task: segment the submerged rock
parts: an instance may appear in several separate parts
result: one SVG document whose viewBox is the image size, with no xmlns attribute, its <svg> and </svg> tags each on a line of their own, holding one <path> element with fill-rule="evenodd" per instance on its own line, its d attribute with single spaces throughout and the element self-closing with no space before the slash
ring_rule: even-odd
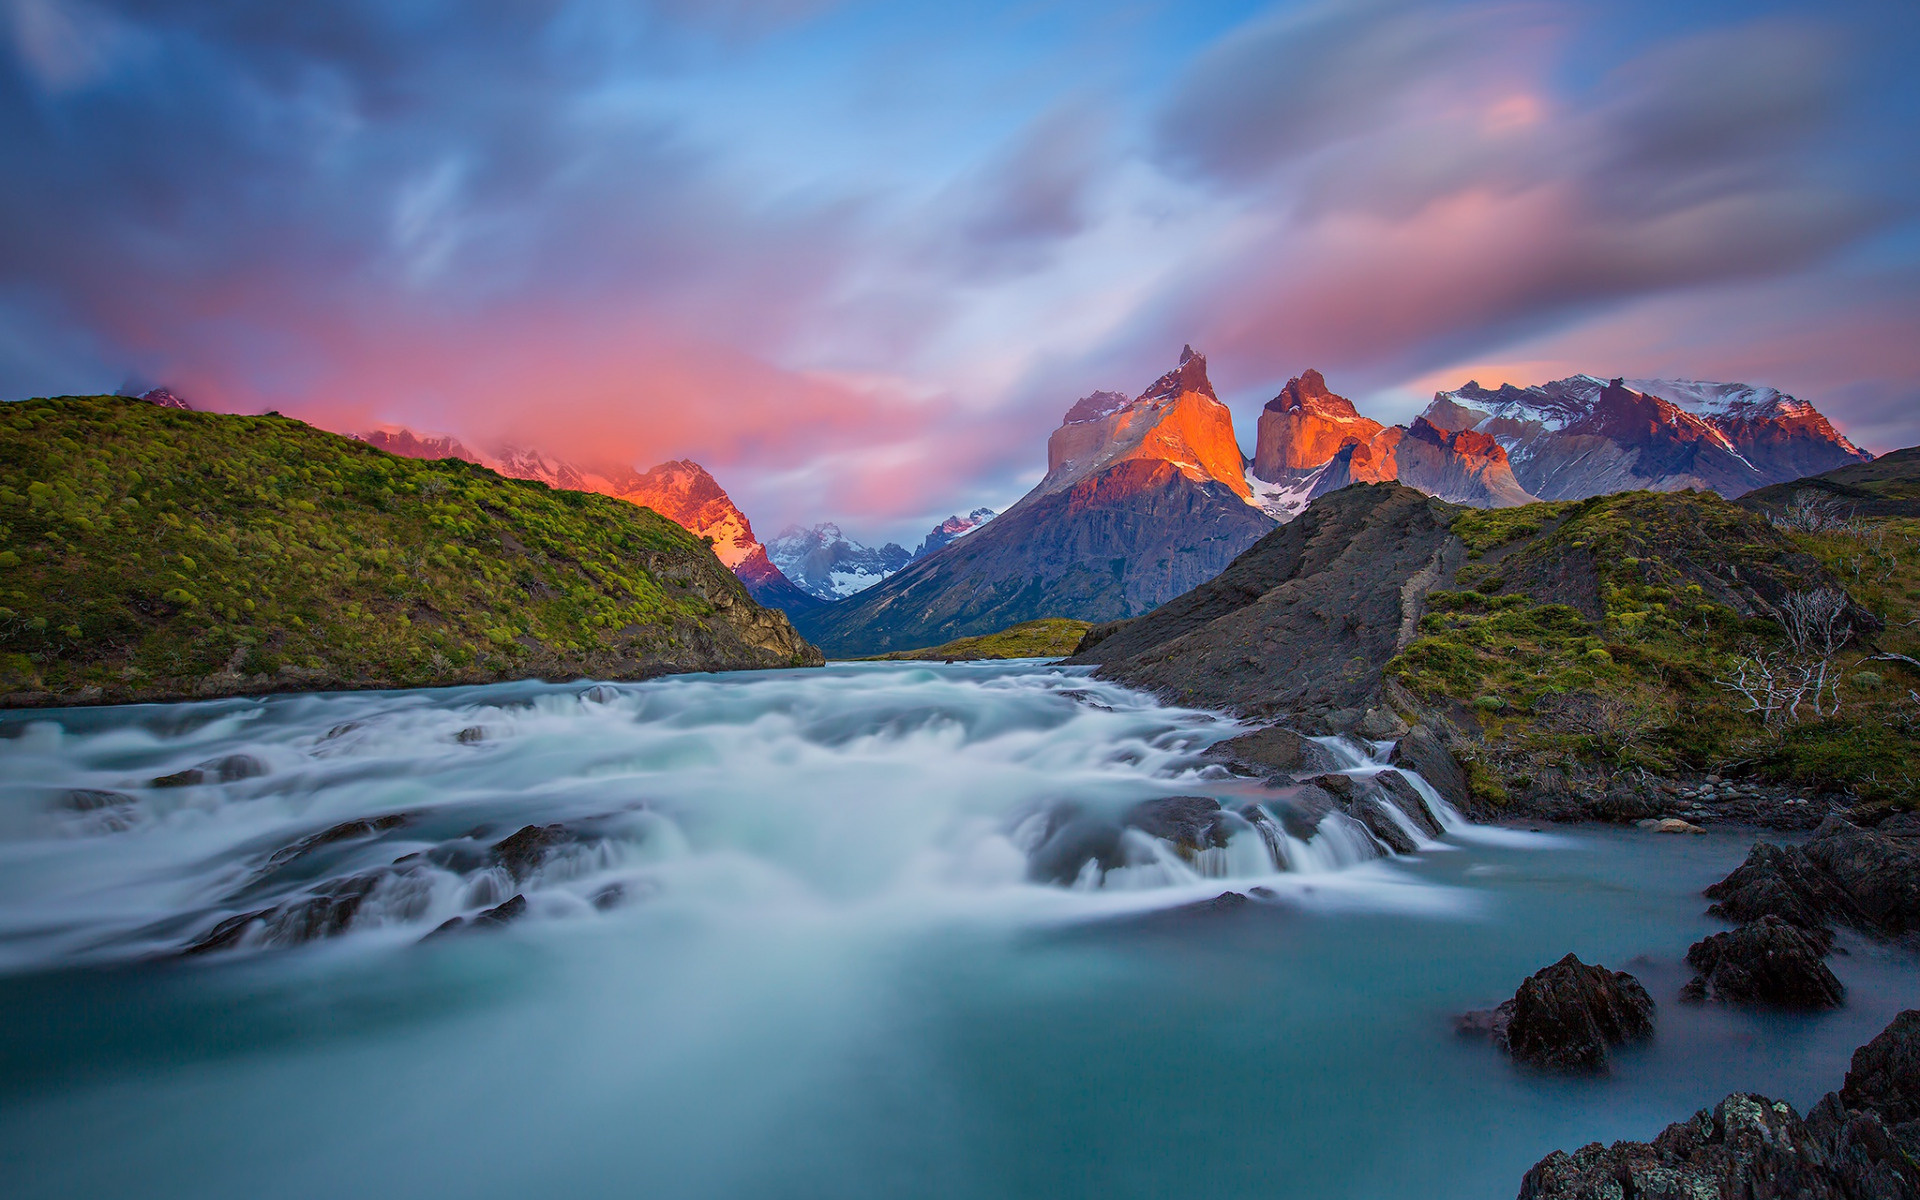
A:
<svg viewBox="0 0 1920 1200">
<path fill-rule="evenodd" d="M 410 874 L 405 869 L 376 871 L 332 880 L 299 897 L 274 906 L 228 917 L 187 945 L 181 953 L 190 957 L 251 944 L 270 946 L 291 946 L 335 936 L 346 931 L 372 893 L 391 878 Z"/>
<path fill-rule="evenodd" d="M 1489 1013 L 1468 1013 L 1458 1024 L 1462 1032 L 1484 1031 L 1516 1060 L 1549 1070 L 1596 1073 L 1609 1069 L 1610 1047 L 1651 1036 L 1654 1025 L 1654 1004 L 1644 987 L 1631 975 L 1583 963 L 1572 953 L 1524 981 L 1513 998 Z"/>
<path fill-rule="evenodd" d="M 507 901 L 479 913 L 470 918 L 458 916 L 449 919 L 424 936 L 423 941 L 462 932 L 476 932 L 503 927 L 525 914 L 528 904 L 523 894 L 516 894 Z"/>
<path fill-rule="evenodd" d="M 556 823 L 542 826 L 528 825 L 491 846 L 493 859 L 507 869 L 516 880 L 523 880 L 545 860 L 552 850 L 573 840 L 573 836 L 564 825 Z"/>
<path fill-rule="evenodd" d="M 1678 1200 L 1738 1198 L 1749 1200 L 1920 1200 L 1920 1120 L 1920 1013 L 1909 1009 L 1855 1054 L 1843 1088 L 1818 1102 L 1803 1121 L 1788 1104 L 1752 1094 L 1734 1094 L 1685 1122 L 1673 1124 L 1649 1143 L 1620 1141 L 1607 1148 L 1596 1142 L 1573 1152 L 1555 1151 L 1526 1172 L 1518 1200 L 1591 1200 L 1602 1197 Z"/>
<path fill-rule="evenodd" d="M 275 852 L 266 862 L 269 868 L 282 866 L 326 845 L 375 835 L 405 826 L 411 820 L 407 814 L 389 814 L 340 823 L 291 844 Z"/>
<path fill-rule="evenodd" d="M 1832 943 L 1831 933 L 1804 930 L 1770 914 L 1739 929 L 1710 936 L 1691 947 L 1685 960 L 1699 975 L 1682 990 L 1682 999 L 1768 1004 L 1780 1007 L 1810 1009 L 1838 1007 L 1844 1003 L 1845 989 L 1822 960 Z"/>
<path fill-rule="evenodd" d="M 149 785 L 156 788 L 168 788 L 200 785 L 207 782 L 230 783 L 266 774 L 268 767 L 256 757 L 244 754 L 231 754 L 190 768 L 153 779 Z"/>
</svg>

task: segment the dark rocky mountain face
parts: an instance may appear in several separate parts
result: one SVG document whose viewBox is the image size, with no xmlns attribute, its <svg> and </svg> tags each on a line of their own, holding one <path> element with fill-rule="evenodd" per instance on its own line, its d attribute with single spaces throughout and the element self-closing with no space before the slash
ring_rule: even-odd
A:
<svg viewBox="0 0 1920 1200">
<path fill-rule="evenodd" d="M 1213 577 L 1271 526 L 1273 522 L 1222 485 L 1193 481 L 1166 462 L 1128 460 L 1065 491 L 1019 506 L 977 531 L 849 599 L 796 617 L 797 624 L 831 656 L 886 653 L 991 632 L 1015 623 L 1052 616 L 1107 620 L 1143 613 Z"/>
<path fill-rule="evenodd" d="M 1179 365 L 1130 402 L 1102 392 L 1076 403 L 1049 442 L 1049 474 L 1010 511 L 855 597 L 798 619 L 811 636 L 833 655 L 875 654 L 932 645 L 1043 617 L 1112 620 L 1144 613 L 1211 578 L 1269 529 L 1274 521 L 1248 501 L 1242 455 L 1233 437 L 1230 414 L 1214 396 L 1202 356 L 1186 350 Z"/>
<path fill-rule="evenodd" d="M 1262 715 L 1321 713 L 1367 705 L 1382 687 L 1381 668 L 1414 637 L 1426 592 L 1449 583 L 1467 551 L 1447 528 L 1455 509 L 1403 485 L 1387 483 L 1351 487 L 1316 501 L 1302 517 L 1266 535 L 1217 577 L 1140 618 L 1092 630 L 1071 662 L 1100 664 L 1101 673 L 1179 702 Z"/>
</svg>

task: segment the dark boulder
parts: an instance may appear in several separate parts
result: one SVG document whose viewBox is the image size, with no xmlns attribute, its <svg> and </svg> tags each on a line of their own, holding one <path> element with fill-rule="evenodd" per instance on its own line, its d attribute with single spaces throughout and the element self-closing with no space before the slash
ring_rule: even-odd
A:
<svg viewBox="0 0 1920 1200">
<path fill-rule="evenodd" d="M 1156 837 L 1162 838 L 1189 852 L 1226 845 L 1231 832 L 1226 815 L 1216 799 L 1197 796 L 1178 796 L 1154 799 L 1135 805 L 1124 817 L 1124 823 Z"/>
<path fill-rule="evenodd" d="M 1601 1196 L 1642 1200 L 1789 1200 L 1920 1200 L 1920 1121 L 1920 1011 L 1908 1010 L 1855 1054 L 1843 1088 L 1822 1098 L 1803 1121 L 1787 1103 L 1739 1093 L 1665 1130 L 1650 1143 L 1590 1144 L 1571 1154 L 1558 1150 L 1534 1166 L 1521 1181 L 1520 1200 L 1592 1200 Z"/>
<path fill-rule="evenodd" d="M 1331 750 L 1292 730 L 1277 726 L 1242 735 L 1217 744 L 1209 749 L 1208 756 L 1236 764 L 1256 773 L 1287 778 L 1336 770 L 1340 764 Z"/>
<path fill-rule="evenodd" d="M 1463 1032 L 1483 1027 L 1515 1060 L 1550 1070 L 1595 1073 L 1609 1069 L 1610 1047 L 1651 1036 L 1654 1026 L 1654 1004 L 1644 987 L 1630 974 L 1583 963 L 1572 953 L 1524 981 L 1514 996 L 1490 1014 L 1470 1014 L 1460 1023 Z"/>
<path fill-rule="evenodd" d="M 1888 1027 L 1854 1054 L 1839 1098 L 1847 1109 L 1870 1109 L 1885 1117 L 1890 1125 L 1903 1126 L 1920 1120 L 1920 1010 L 1908 1010 L 1899 1014 Z"/>
<path fill-rule="evenodd" d="M 1387 770 L 1379 773 L 1375 778 L 1378 785 L 1392 803 L 1414 823 L 1426 837 L 1437 839 L 1443 835 L 1444 828 L 1425 798 L 1399 770 Z"/>
<path fill-rule="evenodd" d="M 491 849 L 494 860 L 508 870 L 516 880 L 523 880 L 545 860 L 552 850 L 574 839 L 565 826 L 556 823 L 542 826 L 527 825 L 493 845 Z"/>
<path fill-rule="evenodd" d="M 1774 1200 L 1850 1200 L 1827 1165 L 1825 1152 L 1790 1106 L 1758 1095 L 1736 1094 L 1682 1123 L 1669 1126 L 1651 1144 L 1622 1141 L 1606 1148 L 1595 1142 L 1571 1154 L 1557 1150 L 1526 1172 L 1518 1200 L 1596 1200 L 1603 1197 L 1632 1197 L 1638 1200 L 1717 1200 L 1728 1197 Z"/>
<path fill-rule="evenodd" d="M 1690 948 L 1686 961 L 1699 975 L 1682 990 L 1682 999 L 1765 1004 L 1788 1008 L 1813 1009 L 1839 1007 L 1844 1003 L 1845 989 L 1821 959 L 1831 946 L 1831 935 L 1823 931 L 1806 931 L 1770 914 L 1733 931 L 1709 936 Z"/>
<path fill-rule="evenodd" d="M 1396 767 L 1416 772 L 1424 779 L 1451 805 L 1464 810 L 1471 808 L 1472 798 L 1465 771 L 1441 739 L 1426 726 L 1416 724 L 1396 744 L 1388 760 Z"/>
<path fill-rule="evenodd" d="M 1325 774 L 1306 781 L 1312 786 L 1334 796 L 1338 809 L 1362 825 L 1373 838 L 1393 854 L 1411 854 L 1417 851 L 1418 843 L 1389 808 L 1394 804 L 1379 782 L 1342 774 Z"/>
<path fill-rule="evenodd" d="M 528 906 L 523 894 L 516 894 L 507 901 L 479 913 L 470 918 L 458 916 L 449 919 L 425 935 L 422 941 L 464 932 L 476 932 L 503 927 L 525 914 Z"/>
<path fill-rule="evenodd" d="M 1806 860 L 1826 873 L 1885 934 L 1898 935 L 1920 928 L 1920 851 L 1904 838 L 1889 837 L 1876 831 L 1861 829 L 1836 816 L 1829 816 L 1801 850 Z"/>
<path fill-rule="evenodd" d="M 1908 839 L 1863 829 L 1829 815 L 1809 842 L 1794 848 L 1757 843 L 1741 866 L 1703 893 L 1716 902 L 1708 911 L 1729 920 L 1744 923 L 1771 914 L 1805 930 L 1843 924 L 1879 938 L 1920 930 L 1920 850 Z"/>
</svg>

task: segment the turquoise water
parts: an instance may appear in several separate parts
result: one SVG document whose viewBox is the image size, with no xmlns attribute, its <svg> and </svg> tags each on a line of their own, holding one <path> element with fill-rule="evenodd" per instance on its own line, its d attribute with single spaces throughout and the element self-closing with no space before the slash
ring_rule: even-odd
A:
<svg viewBox="0 0 1920 1200">
<path fill-rule="evenodd" d="M 1804 1106 L 1838 1083 L 1851 1050 L 1920 996 L 1913 958 L 1854 942 L 1833 963 L 1851 999 L 1840 1013 L 1797 1018 L 1676 1004 L 1685 947 L 1714 927 L 1697 892 L 1743 857 L 1751 836 L 1668 837 L 1598 828 L 1538 834 L 1457 828 L 1411 857 L 1377 858 L 1343 829 L 1286 846 L 1282 871 L 1248 828 L 1196 865 L 1134 835 L 1121 862 L 1067 887 L 1033 880 L 1026 861 L 1053 812 L 1104 820 L 1156 795 L 1211 794 L 1238 804 L 1260 793 L 1199 757 L 1238 727 L 1045 666 L 886 665 L 667 680 L 617 688 L 535 684 L 6 716 L 0 741 L 0 1160 L 12 1196 L 1287 1197 L 1500 1197 L 1548 1149 L 1651 1132 L 1734 1089 L 1761 1090 Z M 1523 976 L 1569 951 L 1640 974 L 1660 1004 L 1660 1036 L 1599 1081 L 1531 1076 L 1450 1030 L 1453 1014 L 1507 997 Z M 336 936 L 288 946 L 262 922 L 222 949 L 181 957 L 222 920 L 372 873 L 381 880 Z M 563 824 L 568 838 L 534 869 L 513 875 L 477 850 L 527 824 Z M 522 894 L 527 913 L 504 929 L 421 941 L 439 923 L 495 905 Z M 303 838 L 353 819 L 399 815 L 404 822 L 271 861 Z M 151 779 L 237 755 L 245 777 L 156 789 Z M 1265 898 L 1223 913 L 1183 908 L 1227 888 Z M 1370 771 L 1375 747 L 1347 747 L 1353 771 Z M 122 797 L 71 801 L 71 788 Z"/>
</svg>

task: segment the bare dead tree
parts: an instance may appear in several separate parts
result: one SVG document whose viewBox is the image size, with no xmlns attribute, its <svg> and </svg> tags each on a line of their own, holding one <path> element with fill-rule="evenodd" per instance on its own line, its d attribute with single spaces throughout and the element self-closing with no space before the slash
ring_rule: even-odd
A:
<svg viewBox="0 0 1920 1200">
<path fill-rule="evenodd" d="M 1787 531 L 1809 533 L 1831 532 L 1850 523 L 1851 513 L 1843 516 L 1838 500 L 1811 489 L 1802 489 L 1791 496 L 1782 512 L 1769 518 L 1774 527 Z"/>
<path fill-rule="evenodd" d="M 1853 637 L 1854 630 L 1850 615 L 1852 601 L 1844 590 L 1831 587 L 1789 593 L 1780 605 L 1781 623 L 1795 659 L 1804 664 L 1810 683 L 1809 700 L 1816 716 L 1835 716 L 1840 708 L 1839 676 L 1832 670 L 1834 659 Z"/>
</svg>

